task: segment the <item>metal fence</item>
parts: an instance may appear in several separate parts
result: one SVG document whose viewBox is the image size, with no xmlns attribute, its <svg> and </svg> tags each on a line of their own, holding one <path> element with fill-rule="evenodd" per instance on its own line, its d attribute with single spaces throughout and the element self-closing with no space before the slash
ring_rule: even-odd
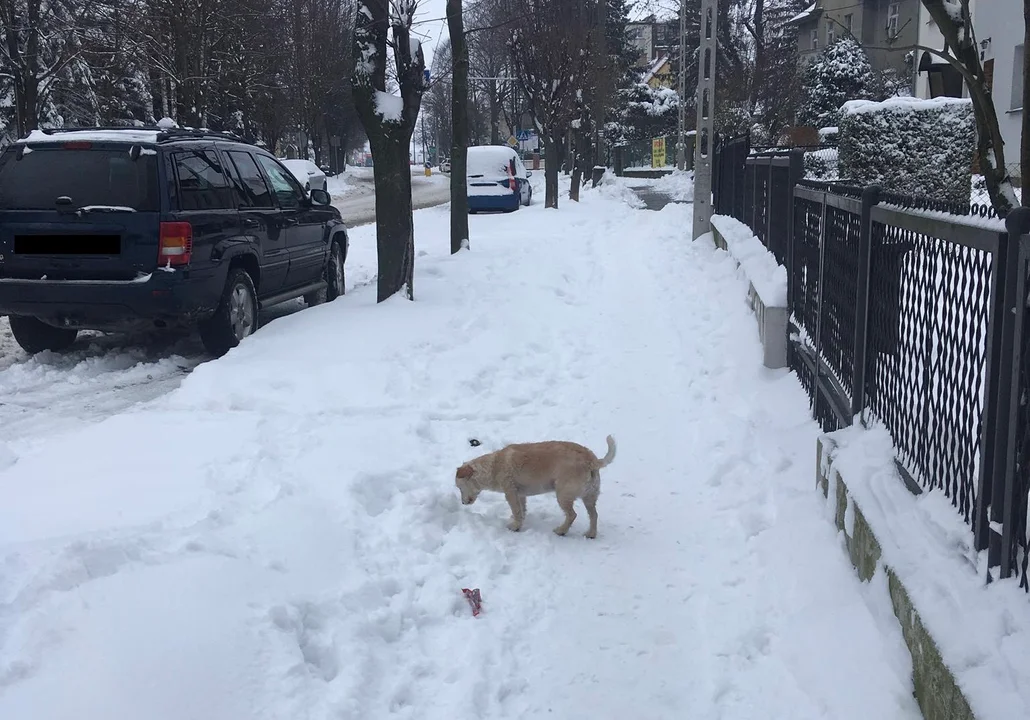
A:
<svg viewBox="0 0 1030 720">
<path fill-rule="evenodd" d="M 665 140 L 666 156 L 666 161 L 662 168 L 667 168 L 675 165 L 676 157 L 675 138 L 670 136 L 661 136 L 659 137 L 622 143 L 614 147 L 615 166 L 616 174 L 620 174 L 625 170 L 652 169 L 653 151 L 652 142 L 657 139 Z"/>
<path fill-rule="evenodd" d="M 1027 307 L 1030 274 L 1030 208 L 1011 213 L 1005 224 L 957 215 L 984 215 L 975 208 L 942 206 L 931 199 L 909 198 L 839 183 L 821 183 L 802 180 L 804 151 L 748 153 L 737 139 L 717 146 L 714 208 L 749 225 L 787 271 L 790 320 L 789 362 L 810 397 L 813 416 L 827 432 L 859 422 L 882 424 L 892 435 L 900 474 L 911 491 L 942 490 L 972 529 L 975 551 L 988 550 L 988 578 L 1017 576 L 1029 592 L 1027 502 L 1030 489 L 1030 312 Z"/>
</svg>

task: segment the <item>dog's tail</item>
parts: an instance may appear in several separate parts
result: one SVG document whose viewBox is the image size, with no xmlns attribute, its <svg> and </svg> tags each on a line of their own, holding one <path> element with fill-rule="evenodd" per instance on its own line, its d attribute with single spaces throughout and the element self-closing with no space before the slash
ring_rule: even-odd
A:
<svg viewBox="0 0 1030 720">
<path fill-rule="evenodd" d="M 606 439 L 607 445 L 607 452 L 605 456 L 596 462 L 595 469 L 598 470 L 607 467 L 615 459 L 617 448 L 615 440 L 610 434 Z"/>
</svg>

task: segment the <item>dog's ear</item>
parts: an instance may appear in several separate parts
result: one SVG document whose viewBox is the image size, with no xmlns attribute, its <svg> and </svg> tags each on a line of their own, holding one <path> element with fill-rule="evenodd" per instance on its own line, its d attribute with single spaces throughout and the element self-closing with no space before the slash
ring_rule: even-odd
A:
<svg viewBox="0 0 1030 720">
<path fill-rule="evenodd" d="M 457 478 L 466 479 L 470 478 L 473 474 L 473 469 L 469 464 L 465 464 L 458 468 L 456 475 Z"/>
</svg>

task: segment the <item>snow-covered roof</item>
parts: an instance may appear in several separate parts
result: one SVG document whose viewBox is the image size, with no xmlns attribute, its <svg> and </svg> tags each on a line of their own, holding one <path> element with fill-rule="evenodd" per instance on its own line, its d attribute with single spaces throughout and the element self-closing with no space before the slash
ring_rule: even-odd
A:
<svg viewBox="0 0 1030 720">
<path fill-rule="evenodd" d="M 122 142 L 142 144 L 157 144 L 159 130 L 126 129 L 111 130 L 87 129 L 79 131 L 65 131 L 49 134 L 39 130 L 34 130 L 25 138 L 18 142 L 33 143 L 96 142 Z"/>
<path fill-rule="evenodd" d="M 783 25 L 799 24 L 813 18 L 823 10 L 819 6 L 819 2 L 817 1 L 808 6 L 801 12 L 792 18 L 786 21 Z"/>
<path fill-rule="evenodd" d="M 642 82 L 646 84 L 650 82 L 657 74 L 659 70 L 669 62 L 669 56 L 666 54 L 659 54 L 652 62 L 643 76 Z"/>
</svg>

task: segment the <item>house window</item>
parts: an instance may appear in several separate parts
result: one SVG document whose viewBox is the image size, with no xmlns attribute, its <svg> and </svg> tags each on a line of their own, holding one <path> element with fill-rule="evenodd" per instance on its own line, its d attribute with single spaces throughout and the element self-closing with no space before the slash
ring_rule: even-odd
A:
<svg viewBox="0 0 1030 720">
<path fill-rule="evenodd" d="M 1023 70 L 1024 60 L 1024 44 L 1015 46 L 1013 62 L 1013 71 L 1012 92 L 1010 109 L 1015 110 L 1020 110 L 1023 106 L 1024 76 Z"/>
<path fill-rule="evenodd" d="M 832 19 L 827 19 L 826 24 L 826 42 L 827 46 L 831 45 L 834 41 L 835 37 L 835 21 Z"/>
<path fill-rule="evenodd" d="M 853 34 L 853 14 L 846 14 L 843 20 L 843 24 L 846 30 L 849 35 Z"/>
<path fill-rule="evenodd" d="M 819 33 L 817 28 L 812 30 L 811 31 L 811 50 L 817 50 L 819 46 Z"/>
<path fill-rule="evenodd" d="M 887 27 L 886 27 L 888 39 L 894 39 L 898 33 L 899 26 L 900 6 L 900 2 L 891 2 L 888 7 Z"/>
</svg>

